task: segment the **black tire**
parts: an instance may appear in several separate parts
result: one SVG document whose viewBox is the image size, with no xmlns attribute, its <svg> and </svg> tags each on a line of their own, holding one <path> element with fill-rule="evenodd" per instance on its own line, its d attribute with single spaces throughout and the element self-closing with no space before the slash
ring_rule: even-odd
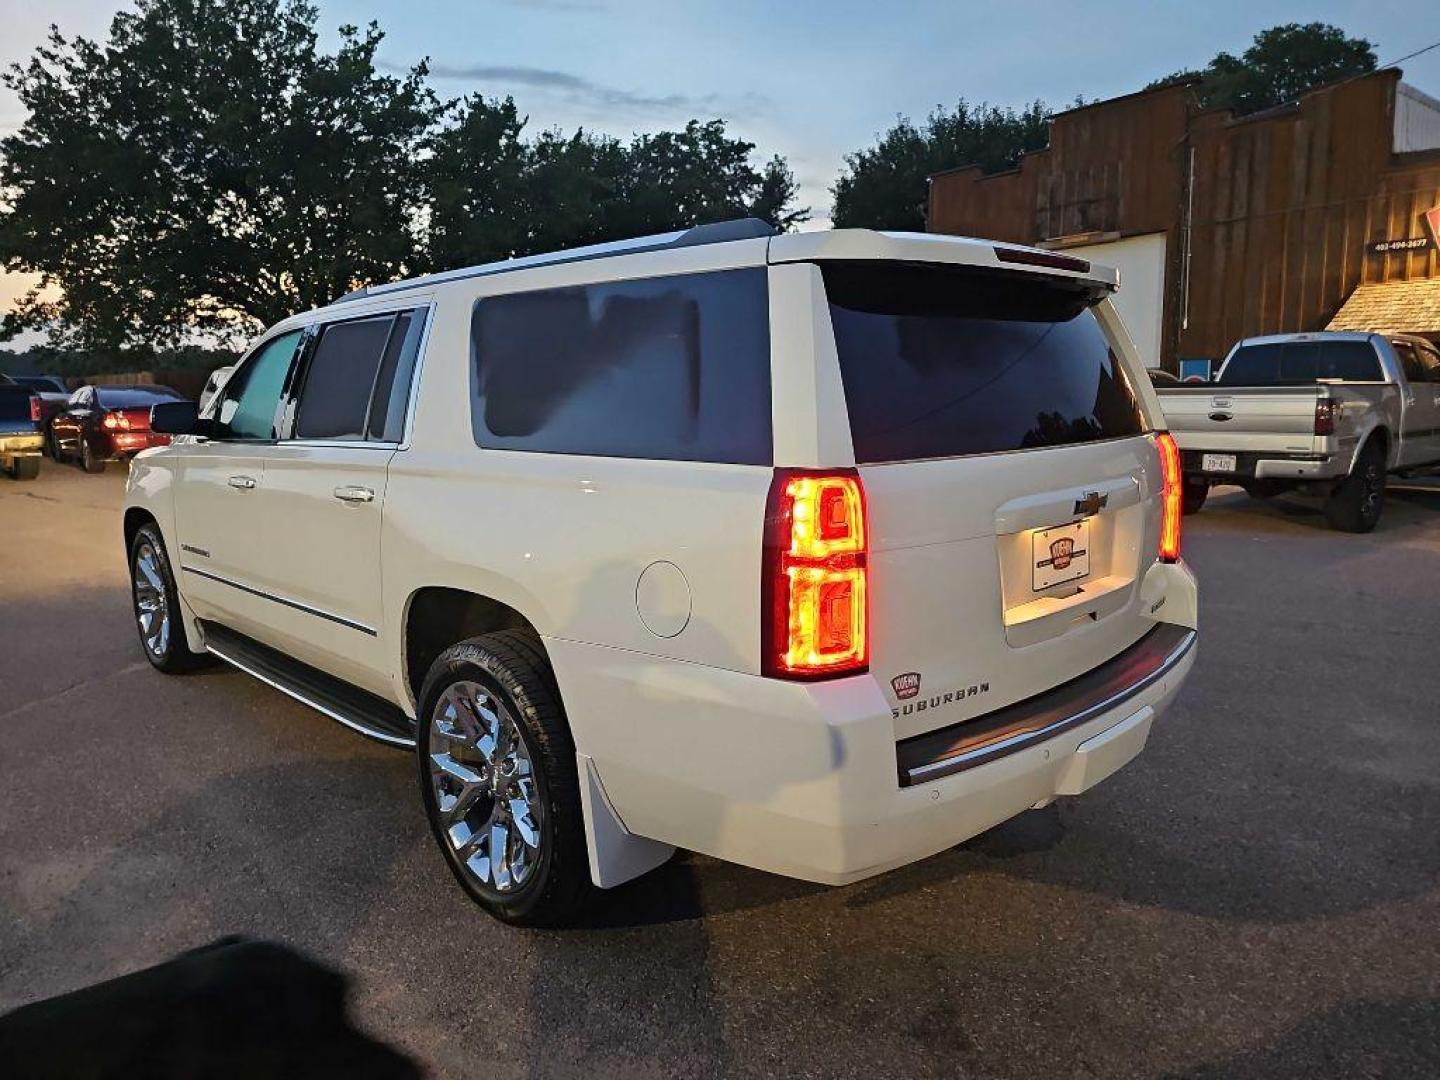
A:
<svg viewBox="0 0 1440 1080">
<path fill-rule="evenodd" d="M 1254 480 L 1241 485 L 1250 498 L 1258 500 L 1266 500 L 1278 496 L 1290 489 L 1286 484 L 1272 480 Z"/>
<path fill-rule="evenodd" d="M 81 450 L 80 461 L 82 467 L 85 472 L 91 474 L 99 474 L 105 472 L 105 459 L 97 458 L 94 454 L 89 439 L 82 434 L 80 438 L 80 446 Z"/>
<path fill-rule="evenodd" d="M 1326 501 L 1324 510 L 1327 521 L 1333 529 L 1354 533 L 1366 533 L 1374 529 L 1378 523 L 1383 507 L 1386 478 L 1384 450 L 1372 442 L 1362 450 L 1350 475 L 1337 483 Z"/>
<path fill-rule="evenodd" d="M 1184 479 L 1182 486 L 1182 514 L 1188 516 L 1196 513 L 1203 507 L 1208 495 L 1209 485 L 1207 481 L 1192 479 Z"/>
<path fill-rule="evenodd" d="M 33 480 L 38 477 L 40 468 L 39 455 L 34 456 L 18 457 L 14 460 L 11 472 L 12 477 L 18 481 Z"/>
<path fill-rule="evenodd" d="M 132 582 L 132 607 L 143 652 L 153 667 L 167 674 L 177 674 L 193 670 L 208 663 L 209 654 L 191 652 L 186 641 L 182 613 L 174 578 L 159 528 L 153 524 L 146 524 L 139 529 L 132 541 L 129 554 L 129 564 Z M 154 569 L 158 574 L 164 599 L 164 611 L 169 620 L 169 632 L 158 647 L 147 639 L 147 631 L 141 620 L 142 587 L 137 578 L 138 564 L 148 551 L 154 553 Z"/>
<path fill-rule="evenodd" d="M 56 439 L 53 426 L 47 426 L 45 434 L 45 451 L 48 456 L 57 463 L 61 461 L 61 454 L 58 442 Z"/>
<path fill-rule="evenodd" d="M 422 688 L 417 736 L 417 759 L 423 806 L 433 834 L 455 878 L 475 902 L 501 921 L 522 926 L 553 926 L 567 923 L 587 900 L 591 888 L 575 749 L 552 670 L 537 640 L 523 631 L 501 631 L 464 641 L 445 650 L 432 665 Z M 431 738 L 448 750 L 456 745 L 435 732 L 446 691 L 460 683 L 477 684 L 506 709 L 531 764 L 540 808 L 539 854 L 524 881 L 504 891 L 480 879 L 453 845 L 441 814 L 432 768 Z M 476 819 L 485 815 L 488 796 L 481 795 L 473 804 Z M 484 827 L 471 830 L 471 836 L 483 835 Z"/>
</svg>

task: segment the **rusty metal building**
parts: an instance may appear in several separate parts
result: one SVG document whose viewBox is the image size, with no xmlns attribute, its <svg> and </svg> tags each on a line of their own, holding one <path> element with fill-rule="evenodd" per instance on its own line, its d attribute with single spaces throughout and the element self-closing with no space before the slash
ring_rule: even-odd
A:
<svg viewBox="0 0 1440 1080">
<path fill-rule="evenodd" d="M 1440 337 L 1440 102 L 1403 83 L 1400 70 L 1388 69 L 1310 92 L 1295 104 L 1244 117 L 1198 107 L 1191 85 L 1170 86 L 1076 108 L 1053 117 L 1048 148 L 1026 155 L 1017 169 L 988 177 L 972 166 L 950 170 L 931 177 L 928 220 L 930 230 L 1060 248 L 1121 268 L 1120 306 L 1147 361 L 1174 370 L 1180 358 L 1220 358 L 1238 338 L 1257 334 L 1340 328 L 1402 330 Z"/>
</svg>

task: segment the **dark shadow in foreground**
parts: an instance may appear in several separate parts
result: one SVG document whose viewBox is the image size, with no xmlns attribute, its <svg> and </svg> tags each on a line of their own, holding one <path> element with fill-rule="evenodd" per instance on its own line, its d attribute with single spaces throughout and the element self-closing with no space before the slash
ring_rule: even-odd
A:
<svg viewBox="0 0 1440 1080">
<path fill-rule="evenodd" d="M 148 969 L 17 1009 L 0 1018 L 0 1061 L 6 1062 L 7 1075 L 14 1078 L 227 1077 L 372 1077 L 399 1080 L 423 1076 L 422 1070 L 406 1056 L 354 1027 L 347 1015 L 348 978 L 283 945 L 229 936 Z"/>
</svg>

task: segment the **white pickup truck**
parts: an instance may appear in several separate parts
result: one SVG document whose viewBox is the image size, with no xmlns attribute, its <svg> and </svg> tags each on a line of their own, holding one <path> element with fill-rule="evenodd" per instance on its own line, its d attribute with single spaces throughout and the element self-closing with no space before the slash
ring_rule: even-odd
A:
<svg viewBox="0 0 1440 1080">
<path fill-rule="evenodd" d="M 1156 387 L 1167 422 L 1182 452 L 1185 513 L 1198 512 L 1211 484 L 1240 484 L 1252 497 L 1266 498 L 1296 489 L 1324 497 L 1326 518 L 1334 529 L 1369 532 L 1380 518 L 1387 475 L 1419 473 L 1440 465 L 1440 350 L 1423 338 L 1400 334 L 1326 332 L 1248 338 L 1234 346 L 1211 385 Z"/>
</svg>

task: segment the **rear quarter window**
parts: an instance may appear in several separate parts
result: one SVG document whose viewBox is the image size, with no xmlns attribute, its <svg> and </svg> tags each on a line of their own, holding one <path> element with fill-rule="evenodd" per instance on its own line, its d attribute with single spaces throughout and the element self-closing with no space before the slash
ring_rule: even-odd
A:
<svg viewBox="0 0 1440 1080">
<path fill-rule="evenodd" d="M 621 457 L 763 465 L 772 463 L 767 275 L 763 267 L 523 292 L 479 299 L 472 312 L 472 423 L 475 442 L 485 448 Z"/>
<path fill-rule="evenodd" d="M 960 456 L 1055 446 L 1138 435 L 1146 429 L 1134 393 L 1091 308 L 1100 296 L 1092 287 L 1032 274 L 897 263 L 830 263 L 822 269 L 845 390 L 856 460 L 868 463 Z"/>
</svg>

